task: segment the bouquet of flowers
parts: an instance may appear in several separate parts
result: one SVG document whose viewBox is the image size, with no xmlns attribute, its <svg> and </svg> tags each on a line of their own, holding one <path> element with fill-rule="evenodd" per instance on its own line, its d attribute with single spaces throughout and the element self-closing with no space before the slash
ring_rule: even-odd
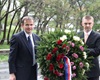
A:
<svg viewBox="0 0 100 80">
<path fill-rule="evenodd" d="M 38 48 L 37 53 L 38 61 L 40 66 L 39 68 L 41 69 L 41 73 L 43 76 L 44 80 L 65 80 L 64 66 L 64 62 L 63 60 L 64 56 L 67 56 L 70 60 L 72 71 L 72 79 L 75 80 L 86 80 L 87 75 L 86 77 L 85 73 L 88 69 L 89 71 L 89 64 L 91 64 L 91 61 L 88 59 L 90 59 L 85 51 L 86 47 L 83 41 L 77 36 L 75 36 L 75 32 L 68 30 L 57 30 L 59 31 L 52 32 L 48 34 L 41 36 L 41 40 L 39 45 Z"/>
</svg>

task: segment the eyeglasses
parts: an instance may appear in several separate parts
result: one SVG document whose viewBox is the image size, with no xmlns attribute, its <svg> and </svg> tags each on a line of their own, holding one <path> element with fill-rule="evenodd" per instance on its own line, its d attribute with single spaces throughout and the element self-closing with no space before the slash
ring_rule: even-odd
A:
<svg viewBox="0 0 100 80">
<path fill-rule="evenodd" d="M 87 25 L 91 25 L 91 23 L 84 23 L 85 25 L 89 24 Z"/>
</svg>

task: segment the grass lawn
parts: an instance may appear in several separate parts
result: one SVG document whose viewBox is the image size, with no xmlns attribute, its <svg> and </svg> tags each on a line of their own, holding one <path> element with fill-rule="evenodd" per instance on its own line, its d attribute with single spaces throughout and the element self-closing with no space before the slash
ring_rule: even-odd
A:
<svg viewBox="0 0 100 80">
<path fill-rule="evenodd" d="M 8 61 L 8 55 L 6 55 L 0 54 L 0 62 L 4 61 Z"/>
<path fill-rule="evenodd" d="M 1 45 L 0 43 L 0 49 L 9 49 L 10 45 L 7 45 L 6 41 L 5 43 Z"/>
</svg>

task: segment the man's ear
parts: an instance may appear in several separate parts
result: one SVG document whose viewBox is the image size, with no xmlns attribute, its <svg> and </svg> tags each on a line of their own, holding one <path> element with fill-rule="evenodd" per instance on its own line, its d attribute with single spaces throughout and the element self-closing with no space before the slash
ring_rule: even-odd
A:
<svg viewBox="0 0 100 80">
<path fill-rule="evenodd" d="M 22 28 L 24 25 L 22 22 L 21 24 Z"/>
</svg>

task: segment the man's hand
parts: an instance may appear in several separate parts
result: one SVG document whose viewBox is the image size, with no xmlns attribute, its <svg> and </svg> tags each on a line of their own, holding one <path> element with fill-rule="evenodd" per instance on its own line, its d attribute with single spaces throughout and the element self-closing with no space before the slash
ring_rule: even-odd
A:
<svg viewBox="0 0 100 80">
<path fill-rule="evenodd" d="M 11 75 L 10 73 L 10 76 L 9 80 L 16 80 L 15 74 L 13 72 Z"/>
</svg>

